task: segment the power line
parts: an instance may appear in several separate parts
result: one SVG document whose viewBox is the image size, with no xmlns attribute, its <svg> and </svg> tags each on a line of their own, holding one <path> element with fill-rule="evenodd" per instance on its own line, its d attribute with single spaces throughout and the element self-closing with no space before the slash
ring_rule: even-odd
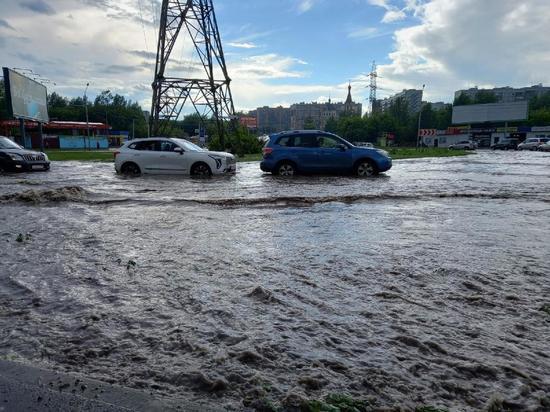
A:
<svg viewBox="0 0 550 412">
<path fill-rule="evenodd" d="M 149 51 L 149 50 L 146 33 L 143 17 L 142 9 L 141 0 L 138 0 L 138 2 L 140 17 L 143 33 L 144 34 L 145 46 L 148 53 Z"/>
</svg>

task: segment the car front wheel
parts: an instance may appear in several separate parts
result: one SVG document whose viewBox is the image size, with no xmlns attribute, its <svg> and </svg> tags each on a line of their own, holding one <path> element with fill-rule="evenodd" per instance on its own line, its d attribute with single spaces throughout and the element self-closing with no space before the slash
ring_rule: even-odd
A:
<svg viewBox="0 0 550 412">
<path fill-rule="evenodd" d="M 361 160 L 356 166 L 355 170 L 355 174 L 359 177 L 370 177 L 376 175 L 378 172 L 376 166 L 373 161 L 367 159 L 365 160 Z"/>
<path fill-rule="evenodd" d="M 201 177 L 209 177 L 213 174 L 209 166 L 205 163 L 200 162 L 193 165 L 191 169 L 191 174 L 192 176 Z"/>
</svg>

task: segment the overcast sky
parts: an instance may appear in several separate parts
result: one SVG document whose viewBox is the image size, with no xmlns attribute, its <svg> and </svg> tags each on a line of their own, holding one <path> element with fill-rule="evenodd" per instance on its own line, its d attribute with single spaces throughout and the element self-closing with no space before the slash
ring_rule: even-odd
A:
<svg viewBox="0 0 550 412">
<path fill-rule="evenodd" d="M 225 50 L 236 109 L 251 109 L 265 105 L 287 105 L 302 101 L 340 100 L 345 98 L 347 82 L 352 80 L 354 100 L 367 104 L 368 92 L 362 74 L 369 72 L 373 59 L 379 64 L 379 97 L 384 97 L 406 88 L 419 88 L 426 83 L 426 98 L 432 101 L 452 101 L 454 90 L 474 86 L 523 86 L 541 83 L 550 85 L 550 7 L 549 0 L 213 0 Z M 0 0 L 0 66 L 29 68 L 56 83 L 48 89 L 70 96 L 82 95 L 88 81 L 91 97 L 107 88 L 141 103 L 149 111 L 161 0 Z M 183 39 L 175 48 L 169 75 L 183 77 L 197 73 L 191 45 Z"/>
</svg>

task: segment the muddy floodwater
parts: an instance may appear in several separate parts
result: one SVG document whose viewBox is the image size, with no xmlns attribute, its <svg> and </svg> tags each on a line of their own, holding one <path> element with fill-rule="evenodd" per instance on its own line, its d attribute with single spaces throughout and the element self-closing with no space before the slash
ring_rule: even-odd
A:
<svg viewBox="0 0 550 412">
<path fill-rule="evenodd" d="M 379 408 L 433 405 L 456 411 L 480 411 L 493 399 L 500 399 L 510 411 L 550 410 L 550 153 L 482 152 L 467 157 L 395 161 L 393 169 L 379 178 L 325 177 L 277 178 L 260 173 L 257 163 L 242 163 L 236 176 L 206 180 L 168 177 L 125 178 L 114 175 L 113 164 L 54 162 L 49 173 L 0 175 L 0 354 L 2 358 L 75 373 L 151 392 L 171 402 L 183 399 L 217 410 L 248 410 L 271 402 L 289 409 L 304 399 L 322 399 L 328 394 L 347 394 Z"/>
</svg>

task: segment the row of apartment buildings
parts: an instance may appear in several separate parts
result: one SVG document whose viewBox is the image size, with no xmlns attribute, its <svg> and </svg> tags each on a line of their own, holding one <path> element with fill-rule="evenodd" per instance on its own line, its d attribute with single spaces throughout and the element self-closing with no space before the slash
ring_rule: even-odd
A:
<svg viewBox="0 0 550 412">
<path fill-rule="evenodd" d="M 351 86 L 349 86 L 347 100 L 343 103 L 334 103 L 330 100 L 326 103 L 302 103 L 294 104 L 287 108 L 281 106 L 272 108 L 268 107 L 259 108 L 249 114 L 256 119 L 255 126 L 261 133 L 269 133 L 287 130 L 298 130 L 311 125 L 316 129 L 324 130 L 327 122 L 331 118 L 336 118 L 343 114 L 362 115 L 362 104 L 353 102 L 351 95 Z M 522 88 L 503 87 L 490 89 L 483 89 L 473 88 L 455 91 L 455 99 L 463 94 L 474 100 L 480 91 L 491 92 L 495 95 L 498 103 L 508 103 L 522 101 L 527 101 L 550 92 L 550 88 L 541 84 Z M 423 99 L 423 90 L 408 89 L 386 98 L 375 101 L 373 111 L 385 112 L 399 100 L 404 101 L 410 112 L 414 114 L 418 113 L 426 102 Z M 442 102 L 431 103 L 433 110 L 442 110 L 449 104 Z"/>
</svg>

